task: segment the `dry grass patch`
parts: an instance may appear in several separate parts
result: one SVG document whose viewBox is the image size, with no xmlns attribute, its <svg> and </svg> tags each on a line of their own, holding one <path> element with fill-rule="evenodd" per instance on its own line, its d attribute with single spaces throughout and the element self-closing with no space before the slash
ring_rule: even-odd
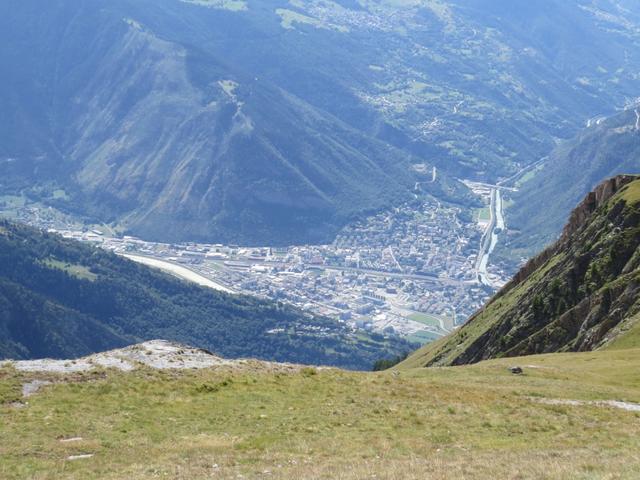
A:
<svg viewBox="0 0 640 480">
<path fill-rule="evenodd" d="M 388 479 L 463 478 L 564 479 L 637 478 L 640 473 L 640 414 L 594 405 L 551 405 L 534 401 L 540 398 L 640 401 L 639 350 L 566 355 L 553 355 L 487 362 L 474 366 L 371 374 L 324 370 L 288 372 L 211 370 L 178 372 L 161 372 L 144 369 L 129 373 L 107 371 L 103 376 L 74 378 L 43 388 L 23 409 L 1 405 L 0 479 L 74 479 L 221 478 Z M 0 391 L 11 391 L 34 374 L 21 374 L 7 369 L 0 371 Z M 506 367 L 517 362 L 526 370 L 523 376 L 510 375 Z M 95 454 L 91 459 L 67 461 L 68 455 Z M 62 444 L 58 439 L 79 436 L 83 441 Z"/>
</svg>

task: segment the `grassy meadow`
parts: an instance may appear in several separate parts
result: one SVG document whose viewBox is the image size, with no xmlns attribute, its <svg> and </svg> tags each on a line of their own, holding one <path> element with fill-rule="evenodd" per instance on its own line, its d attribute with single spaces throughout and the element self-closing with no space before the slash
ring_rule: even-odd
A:
<svg viewBox="0 0 640 480">
<path fill-rule="evenodd" d="M 186 479 L 224 478 L 379 479 L 487 479 L 634 479 L 640 477 L 640 414 L 596 403 L 611 400 L 640 403 L 640 349 L 575 354 L 560 354 L 484 362 L 475 366 L 364 373 L 308 368 L 283 372 L 268 366 L 239 370 L 225 368 L 176 372 L 139 369 L 129 373 L 105 370 L 63 376 L 19 372 L 5 365 L 0 371 L 0 479 L 140 479 L 163 478 Z M 55 381 L 19 404 L 22 385 L 34 379 Z M 512 375 L 507 368 L 515 363 L 524 369 L 524 375 Z M 92 454 L 91 458 L 68 460 L 70 456 Z M 62 442 L 78 436 L 81 440 Z M 580 401 L 564 405 L 565 400 Z"/>
</svg>

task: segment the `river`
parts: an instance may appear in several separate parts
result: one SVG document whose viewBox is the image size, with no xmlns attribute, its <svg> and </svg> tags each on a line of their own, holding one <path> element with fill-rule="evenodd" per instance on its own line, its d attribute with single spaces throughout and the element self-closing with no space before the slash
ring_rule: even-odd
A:
<svg viewBox="0 0 640 480">
<path fill-rule="evenodd" d="M 128 254 L 121 254 L 125 257 L 136 262 L 162 270 L 180 278 L 193 282 L 199 285 L 207 287 L 227 293 L 237 293 L 225 286 L 215 282 L 210 279 L 183 266 L 162 260 L 144 256 Z"/>
</svg>

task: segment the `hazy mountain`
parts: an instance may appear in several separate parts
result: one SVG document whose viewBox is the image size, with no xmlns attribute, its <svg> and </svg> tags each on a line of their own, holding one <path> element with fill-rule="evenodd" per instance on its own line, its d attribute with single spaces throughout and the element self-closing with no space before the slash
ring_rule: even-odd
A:
<svg viewBox="0 0 640 480">
<path fill-rule="evenodd" d="M 418 351 L 406 361 L 405 365 L 422 366 L 468 364 L 491 358 L 568 351 L 586 351 L 614 345 L 638 346 L 640 337 L 640 176 L 619 176 L 603 183 L 574 210 L 559 241 L 529 262 L 491 301 L 459 330 L 447 337 Z"/>
<path fill-rule="evenodd" d="M 588 117 L 609 111 L 636 93 L 635 71 L 640 64 L 636 21 L 640 9 L 632 2 L 550 0 L 533 4 L 526 1 L 368 1 L 333 2 L 136 0 L 47 2 L 7 0 L 0 5 L 0 109 L 0 161 L 4 170 L 0 193 L 20 191 L 49 202 L 53 190 L 62 188 L 68 196 L 56 199 L 55 206 L 122 225 L 130 231 L 151 239 L 270 243 L 328 241 L 341 225 L 353 218 L 411 197 L 417 174 L 410 164 L 437 165 L 440 171 L 430 193 L 466 202 L 461 186 L 450 180 L 449 175 L 491 178 L 514 171 L 546 154 L 557 137 L 570 137 Z"/>
<path fill-rule="evenodd" d="M 212 238 L 273 243 L 294 237 L 300 241 L 317 241 L 329 238 L 337 225 L 361 211 L 380 208 L 408 197 L 415 180 L 406 154 L 367 137 L 326 113 L 313 108 L 267 82 L 260 82 L 240 71 L 241 65 L 224 66 L 212 55 L 169 41 L 124 15 L 137 4 L 103 7 L 91 2 L 80 5 L 60 1 L 44 9 L 51 18 L 51 26 L 43 32 L 37 22 L 6 34 L 18 36 L 11 43 L 39 41 L 44 45 L 24 45 L 33 55 L 21 64 L 21 68 L 6 80 L 20 85 L 4 88 L 5 94 L 18 97 L 9 108 L 9 123 L 19 129 L 22 117 L 27 116 L 25 130 L 6 132 L 5 150 L 12 146 L 24 155 L 9 153 L 27 185 L 35 179 L 44 182 L 55 179 L 73 196 L 70 207 L 103 218 L 121 217 L 125 224 L 144 237 L 176 240 Z M 43 6 L 37 3 L 18 6 L 3 18 L 37 19 Z"/>
<path fill-rule="evenodd" d="M 504 248 L 521 253 L 525 256 L 541 249 L 557 237 L 567 216 L 575 204 L 604 179 L 623 173 L 640 173 L 640 124 L 636 112 L 640 113 L 640 109 L 630 109 L 609 118 L 594 119 L 589 127 L 585 129 L 572 140 L 564 142 L 553 151 L 541 170 L 530 180 L 523 184 L 521 190 L 514 195 L 515 204 L 508 210 L 509 227 L 517 231 L 507 238 Z"/>
<path fill-rule="evenodd" d="M 382 356 L 398 354 L 410 348 L 407 342 L 364 333 L 353 336 L 348 328 L 329 319 L 312 316 L 291 307 L 251 297 L 228 295 L 188 283 L 94 247 L 0 220 L 0 358 L 64 358 L 86 354 L 155 338 L 162 338 L 190 343 L 232 358 L 248 357 L 305 363 L 338 365 L 348 368 L 368 369 Z"/>
</svg>

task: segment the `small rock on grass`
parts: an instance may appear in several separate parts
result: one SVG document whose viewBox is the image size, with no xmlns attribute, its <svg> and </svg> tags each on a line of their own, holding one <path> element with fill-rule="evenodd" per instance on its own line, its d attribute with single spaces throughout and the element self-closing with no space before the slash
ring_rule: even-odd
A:
<svg viewBox="0 0 640 480">
<path fill-rule="evenodd" d="M 80 455 L 72 455 L 67 457 L 67 460 L 73 461 L 74 460 L 86 459 L 91 458 L 95 455 L 93 454 L 84 454 Z"/>
</svg>

